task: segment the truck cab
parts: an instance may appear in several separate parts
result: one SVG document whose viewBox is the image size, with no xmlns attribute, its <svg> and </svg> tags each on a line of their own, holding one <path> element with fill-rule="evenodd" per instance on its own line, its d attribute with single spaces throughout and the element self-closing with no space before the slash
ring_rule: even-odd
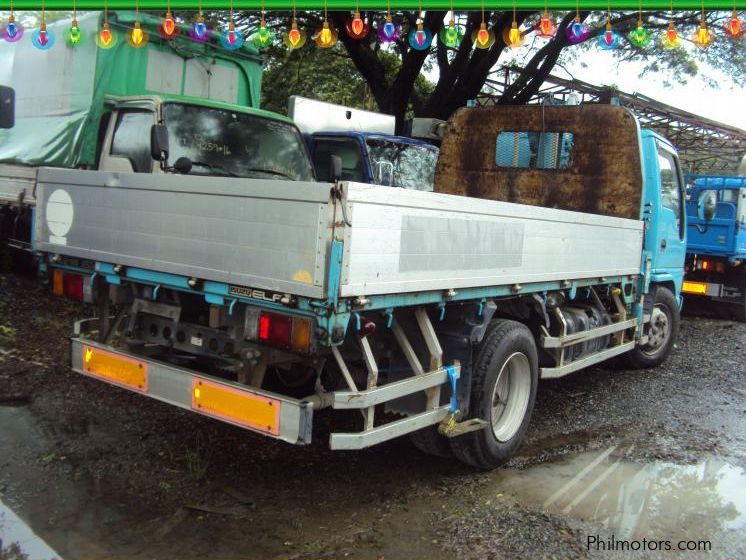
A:
<svg viewBox="0 0 746 560">
<path fill-rule="evenodd" d="M 360 132 L 317 132 L 306 137 L 318 181 L 330 181 L 330 156 L 336 155 L 342 160 L 342 180 L 402 188 L 432 191 L 438 152 L 436 147 L 424 141 L 392 135 Z"/>
<path fill-rule="evenodd" d="M 646 223 L 644 240 L 646 264 L 650 271 L 649 280 L 653 283 L 668 286 L 674 294 L 681 294 L 683 275 L 682 264 L 686 250 L 687 223 L 685 205 L 685 183 L 676 149 L 668 140 L 652 131 L 642 129 L 641 134 L 641 142 L 643 165 L 643 192 L 644 202 L 640 218 Z"/>
<path fill-rule="evenodd" d="M 106 124 L 100 149 L 99 170 L 104 171 L 147 173 L 177 172 L 202 175 L 311 181 L 313 173 L 303 140 L 296 126 L 288 119 L 280 115 L 257 109 L 209 100 L 179 96 L 142 96 L 126 98 L 112 98 L 108 100 L 112 109 L 110 115 L 103 120 Z M 167 132 L 169 151 L 164 161 L 153 160 L 151 151 L 150 130 L 155 125 L 163 126 Z"/>
<path fill-rule="evenodd" d="M 687 181 L 689 188 L 686 210 L 688 219 L 688 240 L 686 254 L 686 273 L 683 291 L 690 301 L 709 300 L 725 304 L 733 318 L 746 323 L 746 269 L 743 264 L 746 257 L 746 176 L 689 176 Z"/>
</svg>

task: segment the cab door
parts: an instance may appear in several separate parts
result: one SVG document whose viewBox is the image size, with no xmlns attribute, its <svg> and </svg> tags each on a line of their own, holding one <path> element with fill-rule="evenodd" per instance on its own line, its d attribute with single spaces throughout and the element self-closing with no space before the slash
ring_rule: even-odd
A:
<svg viewBox="0 0 746 560">
<path fill-rule="evenodd" d="M 683 277 L 683 267 L 686 249 L 686 222 L 684 204 L 683 180 L 676 151 L 669 145 L 656 137 L 655 142 L 656 157 L 655 162 L 656 167 L 657 199 L 653 204 L 655 208 L 650 226 L 655 230 L 655 247 L 649 247 L 653 255 L 652 267 L 654 272 L 660 274 L 670 274 L 679 288 Z"/>
</svg>

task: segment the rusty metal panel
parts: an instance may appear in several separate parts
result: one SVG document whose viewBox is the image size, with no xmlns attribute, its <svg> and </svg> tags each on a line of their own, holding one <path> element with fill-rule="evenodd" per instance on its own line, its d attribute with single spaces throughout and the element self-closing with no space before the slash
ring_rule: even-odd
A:
<svg viewBox="0 0 746 560">
<path fill-rule="evenodd" d="M 435 178 L 436 192 L 633 219 L 640 219 L 642 189 L 642 169 L 639 126 L 631 112 L 625 108 L 605 105 L 557 106 L 527 105 L 461 109 L 451 117 L 442 145 Z M 573 133 L 573 142 L 570 165 L 563 169 L 533 169 L 513 167 L 499 167 L 496 163 L 496 143 L 500 131 Z"/>
</svg>

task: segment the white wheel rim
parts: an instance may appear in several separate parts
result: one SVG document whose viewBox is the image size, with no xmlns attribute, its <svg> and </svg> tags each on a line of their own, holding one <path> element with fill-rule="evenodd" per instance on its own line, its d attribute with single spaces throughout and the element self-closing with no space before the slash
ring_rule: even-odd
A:
<svg viewBox="0 0 746 560">
<path fill-rule="evenodd" d="M 529 403 L 531 391 L 531 368 L 527 355 L 517 352 L 509 356 L 501 368 L 493 388 L 491 403 L 492 403 L 490 419 L 493 433 L 498 441 L 505 442 L 513 438 L 522 425 Z"/>
<path fill-rule="evenodd" d="M 659 352 L 665 345 L 670 335 L 670 326 L 667 314 L 659 306 L 655 306 L 652 311 L 647 334 L 648 337 L 647 342 L 641 351 L 650 357 Z"/>
</svg>

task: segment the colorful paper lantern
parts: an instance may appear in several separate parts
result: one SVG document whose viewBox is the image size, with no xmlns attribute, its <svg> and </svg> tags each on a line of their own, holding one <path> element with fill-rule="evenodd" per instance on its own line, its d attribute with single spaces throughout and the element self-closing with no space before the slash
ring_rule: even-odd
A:
<svg viewBox="0 0 746 560">
<path fill-rule="evenodd" d="M 118 36 L 115 32 L 110 29 L 107 21 L 105 20 L 101 28 L 95 37 L 95 41 L 98 47 L 102 49 L 110 49 L 114 47 L 117 42 Z"/>
<path fill-rule="evenodd" d="M 359 40 L 367 37 L 370 31 L 370 26 L 367 20 L 363 20 L 359 11 L 356 10 L 352 18 L 348 19 L 345 25 L 345 30 L 348 36 L 354 39 Z"/>
<path fill-rule="evenodd" d="M 163 39 L 168 41 L 172 40 L 178 36 L 180 31 L 174 19 L 172 14 L 169 9 L 167 11 L 163 21 L 158 29 L 160 35 Z"/>
<path fill-rule="evenodd" d="M 517 48 L 523 45 L 525 41 L 525 34 L 521 32 L 519 28 L 516 20 L 513 20 L 511 27 L 503 31 L 503 40 L 508 47 L 513 48 Z"/>
<path fill-rule="evenodd" d="M 705 49 L 711 45 L 715 41 L 713 36 L 707 27 L 706 23 L 703 18 L 700 24 L 700 26 L 696 29 L 691 38 L 692 42 L 700 49 Z"/>
<path fill-rule="evenodd" d="M 133 28 L 127 36 L 127 41 L 129 45 L 134 48 L 140 48 L 147 44 L 148 40 L 148 35 L 143 30 L 140 25 L 140 22 L 136 20 Z"/>
<path fill-rule="evenodd" d="M 545 10 L 537 25 L 535 29 L 537 36 L 541 38 L 548 39 L 552 38 L 556 35 L 557 27 L 555 22 L 553 18 L 549 15 L 547 11 Z"/>
<path fill-rule="evenodd" d="M 275 32 L 267 26 L 265 19 L 262 16 L 259 27 L 254 33 L 249 36 L 248 40 L 255 46 L 259 48 L 265 48 L 271 45 L 275 37 Z"/>
<path fill-rule="evenodd" d="M 455 20 L 452 17 L 447 26 L 441 29 L 439 36 L 440 41 L 446 46 L 450 48 L 457 48 L 460 44 L 463 38 L 463 28 L 456 24 Z"/>
<path fill-rule="evenodd" d="M 588 39 L 590 35 L 590 28 L 583 21 L 582 23 L 578 14 L 574 20 L 566 29 L 566 38 L 573 44 L 578 44 Z"/>
<path fill-rule="evenodd" d="M 383 43 L 389 43 L 396 42 L 400 37 L 401 30 L 399 24 L 392 21 L 391 15 L 388 15 L 384 23 L 378 26 L 378 39 Z"/>
<path fill-rule="evenodd" d="M 40 26 L 32 35 L 32 43 L 38 50 L 48 50 L 55 44 L 55 35 L 52 30 L 47 28 L 42 15 L 42 22 Z"/>
<path fill-rule="evenodd" d="M 734 9 L 731 16 L 724 26 L 725 32 L 729 37 L 733 39 L 737 39 L 743 36 L 746 31 L 739 18 L 737 13 Z"/>
<path fill-rule="evenodd" d="M 236 50 L 242 47 L 245 41 L 243 35 L 235 30 L 235 24 L 231 21 L 230 21 L 226 30 L 220 37 L 221 46 L 231 51 Z"/>
<path fill-rule="evenodd" d="M 640 48 L 645 48 L 651 43 L 652 36 L 643 26 L 643 21 L 639 18 L 636 27 L 629 32 L 627 36 L 628 41 L 635 47 Z"/>
<path fill-rule="evenodd" d="M 211 35 L 211 31 L 204 18 L 201 11 L 200 11 L 194 21 L 189 31 L 190 38 L 195 42 L 200 43 L 204 43 L 208 41 Z"/>
<path fill-rule="evenodd" d="M 23 26 L 16 21 L 14 15 L 13 11 L 11 11 L 8 22 L 2 31 L 1 38 L 8 42 L 17 42 L 22 38 L 24 34 L 24 30 Z"/>
<path fill-rule="evenodd" d="M 413 49 L 422 51 L 426 50 L 430 47 L 433 38 L 432 33 L 429 29 L 425 28 L 421 20 L 417 22 L 416 27 L 411 30 L 408 36 L 408 42 Z"/>
<path fill-rule="evenodd" d="M 599 35 L 597 42 L 598 47 L 604 50 L 611 50 L 617 48 L 621 41 L 621 36 L 617 32 L 613 31 L 612 26 L 609 20 L 607 20 L 605 31 Z"/>
<path fill-rule="evenodd" d="M 299 49 L 305 45 L 307 38 L 307 34 L 303 31 L 298 29 L 295 19 L 293 20 L 291 28 L 283 39 L 283 43 L 291 50 Z"/>
<path fill-rule="evenodd" d="M 330 27 L 328 21 L 325 19 L 320 30 L 319 28 L 312 37 L 317 46 L 324 48 L 330 48 L 338 42 L 338 33 Z"/>
<path fill-rule="evenodd" d="M 663 46 L 669 49 L 677 48 L 681 45 L 681 41 L 678 34 L 676 30 L 673 22 L 669 22 L 668 27 L 664 33 L 662 37 L 662 42 Z"/>
<path fill-rule="evenodd" d="M 80 29 L 78 22 L 74 15 L 70 27 L 64 35 L 65 43 L 72 48 L 75 48 L 83 42 L 83 34 Z"/>
<path fill-rule="evenodd" d="M 480 28 L 472 33 L 472 42 L 475 48 L 480 49 L 490 49 L 495 42 L 495 36 L 493 30 L 488 30 L 485 22 L 484 21 L 480 24 Z"/>
</svg>

